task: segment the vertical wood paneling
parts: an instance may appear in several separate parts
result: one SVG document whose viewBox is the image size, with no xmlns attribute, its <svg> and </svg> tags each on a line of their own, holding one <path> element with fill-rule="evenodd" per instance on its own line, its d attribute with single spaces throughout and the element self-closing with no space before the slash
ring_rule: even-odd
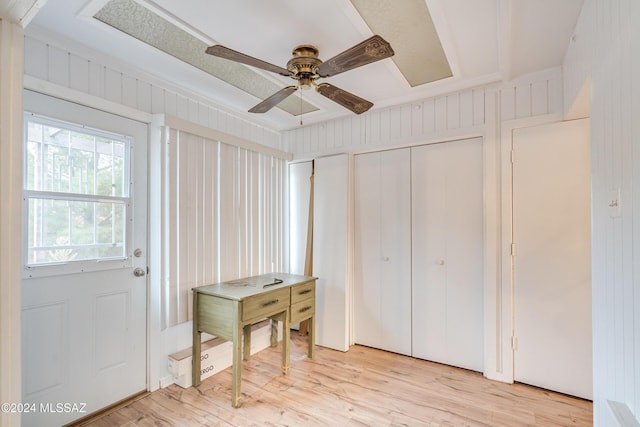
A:
<svg viewBox="0 0 640 427">
<path fill-rule="evenodd" d="M 104 78 L 104 95 L 105 99 L 118 103 L 122 103 L 123 96 L 122 92 L 123 88 L 122 83 L 122 73 L 110 68 L 106 68 Z"/>
<path fill-rule="evenodd" d="M 565 96 L 564 109 L 568 110 L 587 78 L 590 78 L 591 90 L 593 233 L 592 248 L 594 305 L 593 309 L 594 361 L 594 426 L 609 425 L 607 400 L 625 403 L 639 420 L 640 408 L 640 301 L 637 284 L 640 271 L 640 249 L 638 243 L 640 216 L 636 205 L 640 199 L 638 189 L 640 157 L 636 148 L 640 143 L 639 129 L 635 119 L 640 111 L 640 91 L 635 84 L 640 66 L 640 42 L 636 23 L 640 20 L 640 8 L 637 2 L 629 0 L 586 0 L 573 39 L 565 57 Z M 616 198 L 619 189 L 619 214 L 609 208 L 609 203 Z"/>
<path fill-rule="evenodd" d="M 435 100 L 433 99 L 424 100 L 422 109 L 423 113 L 423 132 L 426 134 L 430 134 L 435 132 Z"/>
<path fill-rule="evenodd" d="M 472 89 L 473 99 L 473 120 L 472 124 L 475 126 L 484 125 L 485 123 L 485 90 L 481 88 L 482 89 Z"/>
<path fill-rule="evenodd" d="M 293 149 L 296 155 L 308 155 L 334 152 L 337 148 L 357 152 L 363 149 L 362 145 L 373 146 L 390 146 L 401 145 L 427 139 L 434 140 L 441 136 L 449 138 L 452 133 L 459 132 L 466 136 L 470 133 L 482 134 L 485 124 L 485 87 L 479 87 L 419 101 L 368 112 L 361 116 L 343 118 L 303 127 L 308 133 L 301 135 L 296 129 L 284 132 L 284 137 L 292 143 L 303 137 L 307 143 L 301 143 Z M 500 89 L 500 120 L 508 120 L 554 113 L 559 114 L 562 107 L 561 76 L 559 69 L 544 71 L 516 84 L 504 84 Z"/>
<path fill-rule="evenodd" d="M 202 251 L 204 283 L 214 283 L 218 281 L 218 257 L 217 244 L 219 235 L 218 226 L 218 210 L 217 199 L 218 189 L 217 185 L 218 143 L 207 139 L 204 144 L 203 156 L 202 185 L 203 194 L 202 213 L 204 219 L 202 227 L 203 245 Z"/>
<path fill-rule="evenodd" d="M 176 93 L 176 116 L 183 119 L 191 121 L 189 114 L 189 99 L 182 95 Z"/>
<path fill-rule="evenodd" d="M 434 107 L 435 109 L 435 116 L 434 114 L 435 122 L 435 132 L 445 132 L 448 128 L 448 119 L 447 115 L 448 111 L 447 102 L 447 97 L 440 97 L 435 99 Z"/>
<path fill-rule="evenodd" d="M 384 109 L 380 114 L 380 142 L 383 144 L 387 144 L 391 138 L 390 119 L 390 113 L 388 109 Z"/>
<path fill-rule="evenodd" d="M 515 117 L 518 118 L 530 117 L 532 112 L 531 107 L 531 86 L 530 82 L 525 84 L 522 84 L 515 87 Z"/>
<path fill-rule="evenodd" d="M 186 109 L 187 108 L 186 116 L 189 121 L 200 124 L 199 119 L 200 119 L 199 110 L 199 103 L 195 101 L 190 99 L 186 99 L 187 103 Z"/>
<path fill-rule="evenodd" d="M 633 338 L 633 348 L 632 353 L 637 361 L 640 357 L 640 293 L 635 287 L 633 293 L 633 321 L 630 326 L 636 334 Z M 636 282 L 640 276 L 640 226 L 633 226 L 633 253 L 631 261 L 633 267 L 632 274 Z M 637 171 L 634 175 L 631 196 L 633 201 L 632 208 L 633 215 L 632 220 L 634 224 L 640 223 L 640 178 Z M 635 364 L 636 378 L 631 382 L 633 388 L 630 410 L 640 419 L 640 364 Z M 629 29 L 640 18 L 640 2 L 628 1 L 625 10 L 628 19 L 624 25 Z M 640 108 L 640 85 L 632 84 L 630 87 L 631 107 L 628 112 L 629 116 L 637 115 Z M 638 146 L 638 140 L 640 133 L 640 123 L 636 120 L 629 120 L 630 126 L 630 143 L 632 148 Z M 629 78 L 633 79 L 640 71 L 640 54 L 629 55 Z M 640 150 L 632 149 L 631 166 L 637 168 L 640 163 Z M 637 37 L 629 39 L 629 52 L 638 52 L 638 44 Z"/>
<path fill-rule="evenodd" d="M 138 88 L 137 81 L 134 77 L 124 74 L 122 76 L 122 104 L 134 108 L 138 108 Z"/>
<path fill-rule="evenodd" d="M 412 106 L 409 104 L 403 105 L 400 109 L 400 138 L 409 138 L 413 135 L 412 128 Z"/>
<path fill-rule="evenodd" d="M 335 136 L 336 132 L 335 127 L 335 123 L 336 122 L 332 121 L 325 124 L 326 128 L 326 145 L 328 148 L 332 148 L 336 146 L 336 140 Z"/>
<path fill-rule="evenodd" d="M 447 130 L 458 129 L 460 126 L 460 103 L 459 94 L 455 93 L 446 97 L 447 103 L 446 101 L 447 108 L 446 113 L 447 121 Z"/>
<path fill-rule="evenodd" d="M 548 81 L 540 81 L 532 83 L 531 88 L 531 115 L 535 116 L 540 115 L 546 114 L 549 112 L 549 108 Z"/>
<path fill-rule="evenodd" d="M 168 114 L 178 116 L 177 105 L 177 94 L 169 91 L 165 90 L 163 94 L 164 96 L 164 112 Z"/>
<path fill-rule="evenodd" d="M 24 73 L 47 81 L 48 76 L 48 46 L 43 42 L 30 38 L 25 38 L 24 45 L 25 52 L 30 54 L 25 54 L 24 61 Z"/>
<path fill-rule="evenodd" d="M 500 92 L 500 102 L 501 120 L 510 120 L 515 118 L 515 111 L 516 107 L 515 96 L 515 89 L 512 87 L 504 87 Z"/>
<path fill-rule="evenodd" d="M 460 127 L 464 129 L 472 127 L 474 123 L 473 110 L 474 106 L 473 97 L 473 91 L 466 91 L 459 94 L 460 108 Z"/>
<path fill-rule="evenodd" d="M 90 92 L 89 91 L 89 62 L 85 59 L 82 58 L 75 55 L 70 55 L 70 61 L 69 65 L 70 69 L 70 79 L 69 77 L 70 88 L 86 93 Z"/>
<path fill-rule="evenodd" d="M 104 87 L 105 79 L 105 67 L 95 62 L 89 61 L 89 94 L 96 96 L 101 98 L 104 97 L 105 85 Z"/>
<path fill-rule="evenodd" d="M 178 322 L 181 323 L 188 319 L 188 290 L 195 285 L 191 279 L 189 260 L 189 253 L 190 249 L 189 242 L 190 235 L 189 230 L 189 222 L 192 220 L 190 216 L 193 204 L 193 191 L 189 184 L 188 180 L 192 169 L 189 165 L 188 144 L 187 136 L 179 132 L 177 142 L 177 165 L 176 184 L 177 194 L 174 202 L 177 206 L 177 216 L 175 224 L 176 228 L 177 270 L 176 270 L 178 293 L 177 309 L 178 311 Z"/>
<path fill-rule="evenodd" d="M 69 53 L 53 46 L 49 46 L 48 51 L 48 78 L 50 82 L 63 86 L 69 87 L 70 77 L 69 62 Z"/>
<path fill-rule="evenodd" d="M 151 111 L 153 114 L 157 114 L 165 112 L 165 90 L 157 86 L 152 86 L 151 91 Z"/>
<path fill-rule="evenodd" d="M 165 293 L 167 295 L 165 308 L 166 312 L 167 325 L 171 326 L 179 323 L 179 313 L 178 308 L 179 304 L 179 282 L 178 277 L 179 255 L 180 247 L 178 243 L 178 227 L 175 225 L 179 222 L 178 211 L 178 207 L 180 203 L 178 184 L 178 180 L 179 172 L 178 167 L 179 163 L 178 152 L 178 134 L 176 130 L 171 130 L 167 150 L 168 159 L 166 161 L 168 170 L 163 175 L 168 177 L 168 182 L 166 182 L 168 199 L 167 202 L 167 217 L 168 221 L 167 228 L 167 241 L 162 246 L 167 248 L 167 257 L 165 261 L 170 266 L 166 276 L 167 286 Z"/>
<path fill-rule="evenodd" d="M 150 83 L 142 81 L 137 79 L 136 91 L 137 95 L 137 108 L 148 113 L 152 113 L 152 86 Z"/>
<path fill-rule="evenodd" d="M 393 107 L 389 109 L 389 139 L 393 140 L 397 140 L 401 137 L 402 133 L 402 122 L 401 107 Z"/>
<path fill-rule="evenodd" d="M 220 220 L 224 227 L 221 227 L 221 251 L 220 255 L 221 263 L 221 279 L 226 280 L 237 277 L 239 273 L 238 257 L 239 253 L 239 242 L 238 209 L 239 192 L 238 171 L 237 167 L 238 161 L 238 149 L 225 144 L 221 144 L 220 182 L 220 191 L 221 209 L 221 216 Z"/>
<path fill-rule="evenodd" d="M 423 118 L 422 103 L 416 103 L 411 105 L 411 134 L 414 136 L 418 136 L 424 134 L 423 125 Z"/>
</svg>

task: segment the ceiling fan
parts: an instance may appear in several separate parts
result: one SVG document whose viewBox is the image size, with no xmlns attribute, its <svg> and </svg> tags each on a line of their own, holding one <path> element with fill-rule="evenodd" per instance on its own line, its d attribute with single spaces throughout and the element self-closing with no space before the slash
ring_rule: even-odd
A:
<svg viewBox="0 0 640 427">
<path fill-rule="evenodd" d="M 249 110 L 253 113 L 265 113 L 292 94 L 299 88 L 308 89 L 315 85 L 317 92 L 357 114 L 361 114 L 372 107 L 373 103 L 328 83 L 316 83 L 317 79 L 333 76 L 352 69 L 393 56 L 394 52 L 389 43 L 379 35 L 375 35 L 324 62 L 318 58 L 318 49 L 312 45 L 301 45 L 294 48 L 292 52 L 293 57 L 288 61 L 286 69 L 241 53 L 220 45 L 211 46 L 206 49 L 206 53 L 222 58 L 238 62 L 289 77 L 297 81 L 296 85 L 288 86 L 275 93 Z"/>
</svg>

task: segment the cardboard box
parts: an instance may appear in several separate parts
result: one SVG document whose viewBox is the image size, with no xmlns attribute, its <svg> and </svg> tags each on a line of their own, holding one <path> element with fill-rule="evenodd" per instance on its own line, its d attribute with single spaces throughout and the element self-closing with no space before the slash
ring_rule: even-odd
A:
<svg viewBox="0 0 640 427">
<path fill-rule="evenodd" d="M 201 379 L 203 380 L 223 370 L 232 365 L 232 343 L 221 338 L 217 337 L 202 343 L 201 352 Z M 174 378 L 174 383 L 184 388 L 189 388 L 192 384 L 192 348 L 190 347 L 168 356 L 168 369 Z M 250 354 L 254 354 L 259 351 L 270 346 L 271 326 L 269 320 L 265 320 L 256 324 L 252 325 L 251 348 Z"/>
</svg>

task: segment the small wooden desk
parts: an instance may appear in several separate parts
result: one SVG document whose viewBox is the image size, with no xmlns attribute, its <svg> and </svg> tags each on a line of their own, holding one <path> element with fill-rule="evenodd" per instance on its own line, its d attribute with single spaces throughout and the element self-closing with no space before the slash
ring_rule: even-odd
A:
<svg viewBox="0 0 640 427">
<path fill-rule="evenodd" d="M 290 358 L 290 323 L 309 319 L 309 333 L 308 356 L 313 359 L 315 340 L 315 277 L 297 275 L 282 273 L 271 273 L 200 287 L 194 288 L 193 301 L 194 316 L 193 320 L 192 373 L 194 386 L 200 385 L 201 355 L 201 333 L 205 332 L 233 342 L 232 380 L 232 406 L 236 407 L 240 406 L 242 352 L 245 360 L 249 360 L 250 354 L 251 324 L 268 317 L 272 320 L 271 345 L 277 346 L 277 321 L 283 322 L 282 372 L 288 374 Z M 242 337 L 244 341 L 244 351 L 242 351 Z"/>
</svg>

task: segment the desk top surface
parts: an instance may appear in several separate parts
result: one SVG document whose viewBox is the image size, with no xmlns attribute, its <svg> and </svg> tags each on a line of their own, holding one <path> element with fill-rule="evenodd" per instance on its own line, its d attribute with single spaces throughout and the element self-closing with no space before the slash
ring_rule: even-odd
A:
<svg viewBox="0 0 640 427">
<path fill-rule="evenodd" d="M 287 273 L 269 273 L 261 275 L 233 280 L 205 286 L 193 288 L 193 291 L 200 293 L 239 301 L 251 296 L 310 281 L 316 279 L 316 277 L 291 274 Z"/>
</svg>

